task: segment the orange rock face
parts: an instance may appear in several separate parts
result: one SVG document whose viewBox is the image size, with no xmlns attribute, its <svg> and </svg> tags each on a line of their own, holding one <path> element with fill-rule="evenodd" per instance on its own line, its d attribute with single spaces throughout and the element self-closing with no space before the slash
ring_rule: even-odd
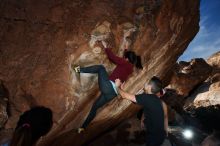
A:
<svg viewBox="0 0 220 146">
<path fill-rule="evenodd" d="M 150 79 L 154 74 L 162 78 L 166 76 L 170 69 L 174 66 L 177 59 L 184 51 L 199 29 L 199 0 L 190 1 L 174 0 L 168 1 L 138 0 L 140 1 L 128 0 L 121 1 L 115 0 L 93 0 L 83 1 L 79 0 L 55 1 L 50 1 L 34 0 L 18 2 L 14 0 L 2 0 L 0 3 L 0 13 L 1 17 L 0 22 L 1 29 L 0 36 L 0 79 L 3 80 L 10 94 L 9 101 L 11 115 L 4 128 L 14 128 L 19 115 L 24 111 L 35 105 L 42 105 L 51 108 L 54 114 L 54 126 L 50 133 L 40 141 L 39 145 L 72 145 L 79 146 L 106 130 L 132 115 L 139 108 L 125 100 L 116 98 L 100 110 L 97 116 L 91 124 L 85 135 L 76 135 L 74 131 L 81 125 L 96 98 L 98 97 L 97 76 L 93 75 L 83 75 L 78 78 L 71 69 L 71 64 L 79 64 L 83 66 L 95 64 L 103 64 L 110 73 L 115 66 L 107 60 L 104 52 L 93 45 L 97 40 L 108 40 L 113 48 L 114 53 L 120 55 L 126 43 L 124 38 L 128 35 L 131 40 L 131 45 L 130 50 L 134 50 L 137 54 L 141 55 L 144 68 L 142 71 L 136 71 L 126 83 L 126 90 L 132 93 L 136 93 L 143 88 L 144 83 Z"/>
<path fill-rule="evenodd" d="M 212 73 L 213 68 L 209 65 L 208 65 L 204 59 L 193 59 L 189 62 L 184 62 L 182 61 L 177 64 L 174 66 L 173 70 L 169 84 L 166 88 L 166 93 L 163 97 L 163 99 L 171 108 L 175 109 L 178 113 L 182 113 L 183 111 L 183 107 L 188 96 L 193 92 L 195 88 L 206 80 Z"/>
<path fill-rule="evenodd" d="M 219 52 L 217 52 L 208 59 L 207 62 L 212 67 L 212 71 L 207 78 L 196 90 L 192 92 L 192 94 L 189 98 L 185 106 L 187 108 L 188 106 L 192 106 L 196 108 L 203 107 L 216 106 L 220 105 L 220 68 L 219 63 L 220 65 L 219 59 L 220 61 L 220 56 Z"/>
<path fill-rule="evenodd" d="M 190 61 L 192 62 L 180 62 L 177 66 L 171 79 L 170 85 L 168 87 L 176 90 L 178 92 L 176 93 L 185 97 L 188 96 L 189 92 L 193 90 L 195 87 L 196 86 L 201 83 L 208 78 L 212 71 L 212 67 L 208 65 L 204 59 L 194 59 Z"/>
<path fill-rule="evenodd" d="M 207 61 L 208 63 L 209 64 L 213 67 L 219 69 L 220 69 L 220 52 L 218 52 L 209 57 Z"/>
</svg>

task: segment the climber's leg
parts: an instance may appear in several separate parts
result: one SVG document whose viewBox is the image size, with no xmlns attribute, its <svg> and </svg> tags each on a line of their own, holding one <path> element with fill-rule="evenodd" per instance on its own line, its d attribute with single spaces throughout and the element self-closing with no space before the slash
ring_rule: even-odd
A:
<svg viewBox="0 0 220 146">
<path fill-rule="evenodd" d="M 97 100 L 96 100 L 91 109 L 89 114 L 84 122 L 82 126 L 82 128 L 86 128 L 89 124 L 94 118 L 96 115 L 96 113 L 98 109 L 99 108 L 105 104 L 106 102 L 106 100 L 104 94 L 101 94 Z"/>
<path fill-rule="evenodd" d="M 98 82 L 100 91 L 105 94 L 109 94 L 111 93 L 113 88 L 112 87 L 112 86 L 109 80 L 108 74 L 104 66 L 102 65 L 93 65 L 95 66 L 84 67 L 80 67 L 80 72 L 83 73 L 98 73 Z"/>
<path fill-rule="evenodd" d="M 97 110 L 104 105 L 110 101 L 115 97 L 117 96 L 115 92 L 113 90 L 112 94 L 108 94 L 108 95 L 101 94 L 94 104 L 93 105 L 90 111 L 90 112 L 82 126 L 82 128 L 86 128 L 91 121 L 93 120 L 96 115 Z"/>
</svg>

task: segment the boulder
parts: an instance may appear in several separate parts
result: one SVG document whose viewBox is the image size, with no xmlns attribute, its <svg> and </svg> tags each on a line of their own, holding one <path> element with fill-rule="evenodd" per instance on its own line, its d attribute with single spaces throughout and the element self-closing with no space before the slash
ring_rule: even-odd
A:
<svg viewBox="0 0 220 146">
<path fill-rule="evenodd" d="M 177 94 L 187 97 L 194 88 L 203 82 L 210 76 L 212 72 L 212 68 L 211 66 L 207 64 L 205 60 L 201 58 L 196 58 L 198 59 L 193 59 L 189 62 L 184 62 L 182 61 L 177 64 L 175 70 L 174 68 L 174 73 L 171 79 L 170 83 L 168 87 L 169 88 L 176 90 Z"/>
<path fill-rule="evenodd" d="M 92 105 L 98 96 L 97 76 L 89 74 L 78 77 L 71 69 L 71 65 L 79 65 L 84 66 L 98 64 L 103 64 L 107 69 L 109 73 L 113 70 L 114 66 L 106 57 L 104 51 L 99 48 L 94 48 L 93 43 L 98 40 L 108 40 L 112 47 L 113 52 L 120 55 L 125 36 L 128 35 L 132 43 L 130 50 L 134 51 L 141 56 L 144 69 L 140 71 L 136 71 L 126 83 L 126 90 L 132 93 L 136 93 L 143 88 L 145 82 L 155 75 L 160 77 L 165 76 L 174 65 L 179 57 L 184 51 L 199 30 L 199 0 L 190 0 L 184 1 L 180 0 L 162 1 L 149 1 L 141 0 L 137 1 L 129 0 L 124 1 L 112 0 L 89 0 L 85 1 L 79 0 L 55 1 L 31 0 L 27 1 L 3 0 L 0 3 L 0 25 L 2 29 L 0 33 L 0 77 L 4 82 L 8 89 L 10 94 L 9 101 L 11 115 L 5 126 L 5 129 L 14 128 L 20 114 L 35 105 L 40 105 L 51 108 L 54 114 L 54 125 L 50 133 L 41 139 L 39 145 L 46 146 L 51 145 L 79 146 L 131 116 L 139 109 L 130 102 L 116 98 L 101 109 L 100 110 L 88 129 L 85 135 L 76 135 L 75 131 L 82 123 L 86 117 Z M 27 94 L 31 96 L 23 96 Z M 77 140 L 80 138 L 84 140 Z"/>
</svg>

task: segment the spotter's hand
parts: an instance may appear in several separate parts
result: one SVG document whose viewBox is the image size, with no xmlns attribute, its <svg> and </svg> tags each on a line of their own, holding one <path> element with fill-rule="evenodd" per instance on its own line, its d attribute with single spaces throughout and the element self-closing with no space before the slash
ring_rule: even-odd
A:
<svg viewBox="0 0 220 146">
<path fill-rule="evenodd" d="M 125 82 L 123 82 L 120 86 L 120 87 L 123 91 L 125 88 Z"/>
<path fill-rule="evenodd" d="M 116 87 L 120 87 L 122 83 L 120 79 L 116 79 L 115 82 Z"/>
</svg>

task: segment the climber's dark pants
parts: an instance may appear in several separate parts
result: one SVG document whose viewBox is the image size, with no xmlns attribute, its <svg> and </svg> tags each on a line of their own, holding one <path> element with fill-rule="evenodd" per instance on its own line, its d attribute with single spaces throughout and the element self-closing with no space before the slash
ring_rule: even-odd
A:
<svg viewBox="0 0 220 146">
<path fill-rule="evenodd" d="M 89 123 L 93 120 L 96 115 L 97 110 L 105 104 L 110 101 L 115 97 L 117 96 L 117 95 L 114 90 L 108 76 L 108 72 L 107 74 L 105 67 L 102 65 L 96 65 L 92 66 L 86 67 L 81 67 L 80 70 L 81 73 L 98 73 L 98 82 L 99 88 L 101 92 L 101 93 L 99 97 L 95 102 L 92 107 L 90 112 L 87 118 L 83 124 L 82 127 L 85 128 L 87 127 Z"/>
</svg>

